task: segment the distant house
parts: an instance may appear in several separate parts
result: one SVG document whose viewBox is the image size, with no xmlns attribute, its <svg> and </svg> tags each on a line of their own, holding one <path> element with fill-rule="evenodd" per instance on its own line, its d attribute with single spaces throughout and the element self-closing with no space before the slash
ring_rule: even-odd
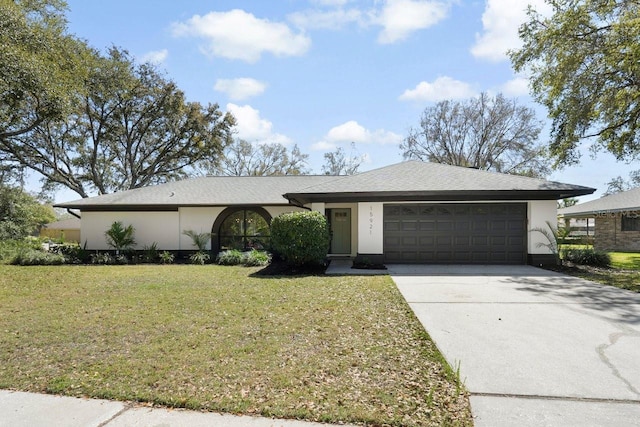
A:
<svg viewBox="0 0 640 427">
<path fill-rule="evenodd" d="M 44 225 L 40 230 L 40 237 L 48 237 L 54 239 L 61 239 L 67 242 L 80 242 L 80 236 L 81 222 L 79 218 L 69 218 Z"/>
<path fill-rule="evenodd" d="M 210 249 L 213 253 L 230 248 L 246 249 L 268 247 L 270 222 L 273 217 L 285 212 L 309 210 L 319 211 L 327 217 L 331 231 L 330 255 L 366 259 L 372 262 L 405 263 L 540 264 L 555 261 L 555 257 L 542 244 L 545 236 L 531 230 L 556 221 L 558 199 L 588 194 L 596 191 L 591 188 L 537 179 L 432 163 L 409 161 L 349 176 L 201 177 L 62 203 L 56 206 L 81 211 L 81 240 L 90 249 L 109 249 L 103 234 L 115 220 L 134 226 L 138 248 L 155 243 L 162 250 L 184 251 L 193 250 L 191 239 L 183 234 L 184 230 L 211 233 Z"/>
<path fill-rule="evenodd" d="M 634 189 L 603 197 L 599 199 L 579 204 L 558 210 L 559 216 L 566 218 L 595 218 L 594 249 L 605 251 L 640 251 L 640 187 Z"/>
</svg>

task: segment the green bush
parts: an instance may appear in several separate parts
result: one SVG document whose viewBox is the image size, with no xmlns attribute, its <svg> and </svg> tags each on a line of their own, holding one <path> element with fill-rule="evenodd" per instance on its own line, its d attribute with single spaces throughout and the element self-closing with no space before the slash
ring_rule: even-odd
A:
<svg viewBox="0 0 640 427">
<path fill-rule="evenodd" d="M 581 265 L 586 265 L 604 267 L 609 267 L 611 264 L 611 258 L 608 253 L 595 251 L 594 249 L 564 249 L 562 252 L 562 260 Z"/>
<path fill-rule="evenodd" d="M 198 251 L 190 256 L 189 259 L 192 264 L 204 265 L 206 263 L 210 260 L 210 256 L 209 254 L 204 252 Z"/>
<path fill-rule="evenodd" d="M 150 245 L 145 245 L 143 251 L 141 258 L 143 262 L 152 263 L 157 263 L 160 259 L 160 255 L 159 251 L 157 247 L 157 242 L 154 242 Z"/>
<path fill-rule="evenodd" d="M 65 263 L 65 257 L 59 254 L 48 252 L 42 250 L 26 249 L 18 252 L 11 261 L 11 264 L 24 266 L 31 265 L 61 265 Z"/>
<path fill-rule="evenodd" d="M 243 260 L 243 253 L 240 251 L 235 249 L 223 251 L 218 254 L 216 258 L 216 263 L 222 265 L 237 265 L 242 264 Z"/>
<path fill-rule="evenodd" d="M 264 266 L 270 263 L 271 259 L 270 254 L 264 251 L 260 251 L 253 249 L 252 250 L 244 253 L 242 259 L 242 264 L 246 266 Z"/>
<path fill-rule="evenodd" d="M 76 243 L 64 243 L 50 246 L 50 252 L 62 255 L 66 258 L 66 262 L 74 264 L 85 263 L 89 261 L 89 254 L 86 250 Z"/>
<path fill-rule="evenodd" d="M 91 262 L 92 264 L 105 265 L 110 265 L 115 264 L 115 258 L 110 254 L 106 252 L 98 252 L 90 255 Z"/>
<path fill-rule="evenodd" d="M 320 212 L 294 212 L 281 215 L 272 219 L 271 228 L 271 239 L 272 249 L 287 263 L 294 266 L 315 265 L 323 264 L 329 249 L 330 236 L 326 218 Z"/>
<path fill-rule="evenodd" d="M 171 264 L 175 261 L 175 257 L 171 252 L 167 251 L 164 251 L 158 254 L 159 259 L 162 264 Z"/>
<path fill-rule="evenodd" d="M 122 251 L 129 251 L 136 245 L 135 236 L 135 230 L 132 225 L 124 226 L 122 222 L 116 220 L 105 233 L 105 237 L 108 245 L 115 249 L 117 255 Z"/>
<path fill-rule="evenodd" d="M 17 256 L 19 252 L 30 249 L 33 250 L 39 250 L 42 248 L 42 244 L 40 240 L 36 238 L 28 237 L 27 238 L 14 240 L 15 239 L 3 240 L 0 241 L 0 262 L 11 262 L 15 256 Z"/>
</svg>

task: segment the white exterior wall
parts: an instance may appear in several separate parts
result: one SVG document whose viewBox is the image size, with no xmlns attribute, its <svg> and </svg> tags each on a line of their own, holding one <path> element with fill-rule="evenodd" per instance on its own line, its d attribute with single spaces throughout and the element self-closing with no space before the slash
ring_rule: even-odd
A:
<svg viewBox="0 0 640 427">
<path fill-rule="evenodd" d="M 362 254 L 383 254 L 383 203 L 379 202 L 360 202 L 358 205 L 357 225 L 358 235 L 357 253 Z"/>
<path fill-rule="evenodd" d="M 175 250 L 179 241 L 179 215 L 177 211 L 167 212 L 86 212 L 82 213 L 81 228 L 81 245 L 86 244 L 88 250 L 107 250 L 112 249 L 107 243 L 104 234 L 115 221 L 121 221 L 124 226 L 132 225 L 135 230 L 136 249 L 143 249 L 145 245 L 150 245 L 155 241 L 161 250 Z"/>
<path fill-rule="evenodd" d="M 270 214 L 272 218 L 280 215 L 284 213 L 304 211 L 306 211 L 306 209 L 295 206 L 268 206 L 263 208 Z"/>
<path fill-rule="evenodd" d="M 557 227 L 557 202 L 554 200 L 543 200 L 539 201 L 529 201 L 527 214 L 528 218 L 528 254 L 552 254 L 548 247 L 538 245 L 539 243 L 546 244 L 550 243 L 542 233 L 532 230 L 536 228 L 548 229 L 547 220 L 552 226 Z"/>
<path fill-rule="evenodd" d="M 192 230 L 197 233 L 211 233 L 213 224 L 217 217 L 226 207 L 183 207 L 179 209 L 179 247 L 175 249 L 188 250 L 193 250 L 198 249 L 193 244 L 191 237 L 182 234 L 186 230 Z M 211 249 L 211 240 L 207 245 L 207 249 Z"/>
</svg>

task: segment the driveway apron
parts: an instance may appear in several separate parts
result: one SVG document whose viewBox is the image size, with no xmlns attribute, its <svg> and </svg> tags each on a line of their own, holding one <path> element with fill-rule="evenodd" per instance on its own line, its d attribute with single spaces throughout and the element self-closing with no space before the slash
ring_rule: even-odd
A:
<svg viewBox="0 0 640 427">
<path fill-rule="evenodd" d="M 442 266 L 388 265 L 389 273 L 404 297 L 451 366 L 459 369 L 460 375 L 471 395 L 471 404 L 476 426 L 640 426 L 640 294 L 602 285 L 529 266 Z"/>
</svg>

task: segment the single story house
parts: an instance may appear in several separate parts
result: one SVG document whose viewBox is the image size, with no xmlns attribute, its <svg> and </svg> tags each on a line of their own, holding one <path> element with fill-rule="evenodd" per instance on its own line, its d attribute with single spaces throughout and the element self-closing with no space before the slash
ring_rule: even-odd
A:
<svg viewBox="0 0 640 427">
<path fill-rule="evenodd" d="M 602 251 L 640 251 L 640 187 L 614 194 L 559 210 L 559 216 L 566 218 L 595 218 L 594 249 Z"/>
<path fill-rule="evenodd" d="M 47 237 L 53 239 L 61 239 L 67 242 L 80 242 L 80 230 L 81 222 L 79 218 L 70 218 L 58 221 L 47 224 L 42 227 L 39 232 L 40 237 Z"/>
<path fill-rule="evenodd" d="M 180 251 L 194 250 L 191 239 L 182 233 L 186 230 L 211 233 L 210 249 L 215 253 L 228 248 L 259 248 L 268 246 L 270 220 L 285 212 L 308 210 L 320 211 L 328 218 L 332 235 L 330 255 L 366 259 L 372 262 L 411 263 L 541 264 L 555 261 L 554 255 L 538 243 L 545 242 L 543 234 L 531 230 L 556 221 L 558 199 L 594 193 L 596 189 L 538 179 L 433 163 L 408 161 L 349 176 L 201 177 L 62 203 L 56 207 L 81 210 L 81 241 L 91 250 L 109 250 L 103 234 L 115 220 L 134 225 L 138 250 L 156 241 L 158 249 Z"/>
</svg>

